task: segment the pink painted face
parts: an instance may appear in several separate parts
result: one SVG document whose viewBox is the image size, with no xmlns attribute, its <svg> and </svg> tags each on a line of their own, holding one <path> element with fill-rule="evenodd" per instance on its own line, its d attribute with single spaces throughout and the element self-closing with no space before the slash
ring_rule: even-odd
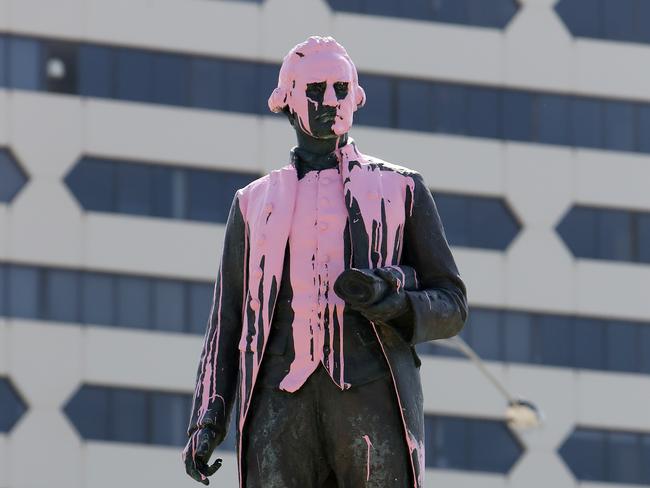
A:
<svg viewBox="0 0 650 488">
<path fill-rule="evenodd" d="M 328 138 L 337 137 L 348 132 L 353 122 L 353 113 L 365 103 L 365 93 L 359 85 L 356 68 L 343 47 L 332 38 L 312 36 L 302 43 L 294 47 L 285 57 L 280 71 L 278 87 L 274 90 L 269 99 L 269 108 L 274 112 L 279 112 L 287 108 L 295 115 L 296 121 L 304 132 L 318 138 Z"/>
<path fill-rule="evenodd" d="M 301 59 L 300 70 L 295 71 L 295 87 L 288 100 L 288 106 L 298 117 L 304 131 L 315 137 L 326 137 L 330 135 L 341 135 L 349 131 L 353 121 L 353 114 L 357 107 L 352 95 L 350 88 L 353 83 L 353 75 L 348 61 L 337 53 L 320 53 Z"/>
</svg>

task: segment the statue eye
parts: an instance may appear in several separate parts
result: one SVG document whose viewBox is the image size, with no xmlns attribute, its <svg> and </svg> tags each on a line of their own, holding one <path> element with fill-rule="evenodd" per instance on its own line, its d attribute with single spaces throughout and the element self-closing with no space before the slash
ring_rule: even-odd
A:
<svg viewBox="0 0 650 488">
<path fill-rule="evenodd" d="M 336 82 L 334 85 L 335 90 L 338 92 L 343 92 L 347 91 L 348 87 L 348 83 L 346 82 Z"/>
<path fill-rule="evenodd" d="M 313 93 L 315 94 L 324 92 L 326 87 L 326 83 L 324 82 L 317 82 L 315 83 L 308 83 L 307 86 L 307 90 L 309 93 Z"/>
</svg>

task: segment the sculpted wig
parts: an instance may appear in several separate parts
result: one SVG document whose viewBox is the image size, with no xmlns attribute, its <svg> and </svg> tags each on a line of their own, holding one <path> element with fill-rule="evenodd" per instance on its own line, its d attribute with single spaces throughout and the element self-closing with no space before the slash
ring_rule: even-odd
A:
<svg viewBox="0 0 650 488">
<path fill-rule="evenodd" d="M 328 86 L 323 103 L 327 105 L 336 105 L 336 120 L 332 127 L 333 132 L 338 135 L 346 133 L 352 125 L 353 113 L 365 103 L 366 96 L 363 88 L 359 85 L 356 67 L 348 55 L 344 47 L 331 37 L 311 36 L 304 42 L 297 45 L 285 56 L 279 74 L 278 85 L 273 91 L 268 101 L 270 110 L 276 113 L 288 108 L 295 117 L 303 131 L 312 135 L 309 125 L 308 102 L 317 105 L 316 101 L 307 98 L 305 92 L 307 83 L 326 81 Z M 338 81 L 349 82 L 347 97 L 337 100 L 333 90 L 333 84 Z"/>
</svg>

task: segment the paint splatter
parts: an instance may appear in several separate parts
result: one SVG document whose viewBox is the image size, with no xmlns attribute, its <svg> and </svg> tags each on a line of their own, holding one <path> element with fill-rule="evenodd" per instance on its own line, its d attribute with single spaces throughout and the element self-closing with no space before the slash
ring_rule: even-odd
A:
<svg viewBox="0 0 650 488">
<path fill-rule="evenodd" d="M 366 442 L 367 446 L 367 474 L 366 481 L 369 481 L 370 477 L 371 453 L 372 444 L 370 439 L 368 435 L 364 435 L 363 437 Z"/>
</svg>

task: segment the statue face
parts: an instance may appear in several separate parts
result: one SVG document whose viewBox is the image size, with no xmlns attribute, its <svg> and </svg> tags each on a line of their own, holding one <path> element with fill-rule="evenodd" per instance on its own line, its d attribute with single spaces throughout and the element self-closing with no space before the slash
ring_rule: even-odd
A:
<svg viewBox="0 0 650 488">
<path fill-rule="evenodd" d="M 318 53 L 318 55 L 307 56 L 301 61 L 300 68 L 295 74 L 295 84 L 289 103 L 290 109 L 296 114 L 300 129 L 316 138 L 334 138 L 345 133 L 350 129 L 353 119 L 353 113 L 356 108 L 354 97 L 350 95 L 349 88 L 352 82 L 352 74 L 350 66 L 346 59 L 335 53 Z"/>
</svg>

